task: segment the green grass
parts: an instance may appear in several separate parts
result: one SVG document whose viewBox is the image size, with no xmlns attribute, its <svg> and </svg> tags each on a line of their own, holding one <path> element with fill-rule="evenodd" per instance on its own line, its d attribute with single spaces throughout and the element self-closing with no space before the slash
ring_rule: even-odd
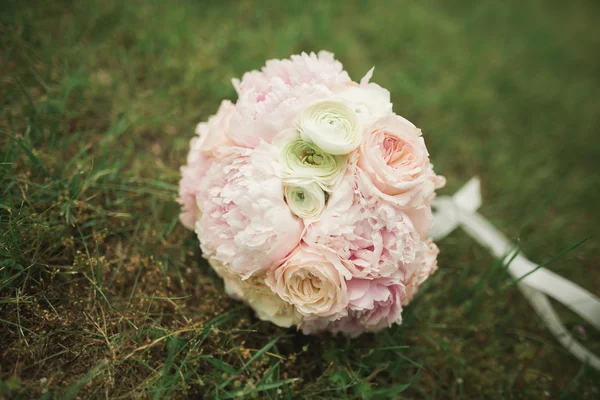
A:
<svg viewBox="0 0 600 400">
<path fill-rule="evenodd" d="M 325 48 L 333 51 L 356 81 L 375 64 L 374 81 L 391 90 L 395 111 L 421 126 L 438 172 L 448 177 L 448 195 L 474 175 L 482 176 L 484 201 L 481 212 L 520 245 L 530 259 L 543 263 L 600 229 L 600 44 L 599 5 L 591 1 L 440 1 L 316 2 L 240 1 L 155 2 L 145 1 L 18 2 L 5 0 L 0 13 L 0 398 L 230 398 L 234 397 L 267 398 L 599 398 L 600 374 L 578 362 L 557 343 L 497 263 L 461 231 L 441 241 L 440 269 L 405 311 L 403 326 L 353 340 L 327 335 L 310 337 L 258 321 L 249 309 L 225 297 L 220 281 L 201 258 L 197 238 L 178 223 L 177 182 L 195 124 L 214 112 L 221 98 L 236 98 L 230 79 L 262 65 L 265 59 Z M 600 241 L 597 235 L 547 266 L 599 295 Z M 600 354 L 600 334 L 560 307 L 567 328 L 589 348 Z"/>
</svg>

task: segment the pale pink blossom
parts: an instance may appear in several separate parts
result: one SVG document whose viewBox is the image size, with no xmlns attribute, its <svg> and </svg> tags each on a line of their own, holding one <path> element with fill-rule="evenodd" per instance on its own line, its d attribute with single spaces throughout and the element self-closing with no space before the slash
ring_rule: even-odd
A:
<svg viewBox="0 0 600 400">
<path fill-rule="evenodd" d="M 200 185 L 197 194 L 197 200 L 203 216 L 196 222 L 196 229 L 201 245 L 204 257 L 216 259 L 232 272 L 238 274 L 244 279 L 281 262 L 299 243 L 303 227 L 302 221 L 294 216 L 284 201 L 281 181 L 277 177 L 266 174 L 251 163 L 251 150 L 237 147 L 222 148 Z"/>
<path fill-rule="evenodd" d="M 347 282 L 349 300 L 348 315 L 335 321 L 331 321 L 326 324 L 309 320 L 303 322 L 300 327 L 304 333 L 309 334 L 325 330 L 342 333 L 350 337 L 355 337 L 365 332 L 375 332 L 402 322 L 402 306 L 401 302 L 404 295 L 404 286 L 402 282 L 403 272 L 398 272 L 389 277 L 371 280 L 355 278 Z"/>
<path fill-rule="evenodd" d="M 329 258 L 317 249 L 306 246 L 301 246 L 280 266 L 273 268 L 267 273 L 266 284 L 285 301 L 295 306 L 298 312 L 308 319 L 321 318 L 329 320 L 337 320 L 346 314 L 346 307 L 348 303 L 348 295 L 345 280 L 341 274 L 346 270 L 339 259 Z"/>
<path fill-rule="evenodd" d="M 207 122 L 202 122 L 197 125 L 196 130 L 197 136 L 193 137 L 190 142 L 190 150 L 187 157 L 187 164 L 181 167 L 182 178 L 179 187 L 179 202 L 182 206 L 182 211 L 180 217 L 181 222 L 189 229 L 193 229 L 199 214 L 196 198 L 199 182 L 210 166 L 214 157 L 214 150 L 221 146 L 231 145 L 232 141 L 229 138 L 228 132 L 229 122 L 235 110 L 235 106 L 228 100 L 223 100 L 216 114 L 210 117 Z"/>
<path fill-rule="evenodd" d="M 207 122 L 200 122 L 196 127 L 196 133 L 199 137 L 198 150 L 208 156 L 214 156 L 214 152 L 217 148 L 234 144 L 229 136 L 229 127 L 231 118 L 234 114 L 236 109 L 235 105 L 229 100 L 223 100 L 216 114 L 210 117 Z"/>
<path fill-rule="evenodd" d="M 408 266 L 405 279 L 406 290 L 402 300 L 403 305 L 408 304 L 417 292 L 419 287 L 438 269 L 437 258 L 439 251 L 438 247 L 431 240 L 427 240 L 424 244 L 420 257 L 412 264 Z"/>
<path fill-rule="evenodd" d="M 313 53 L 309 54 L 293 55 L 289 59 L 268 61 L 262 71 L 252 71 L 245 74 L 241 80 L 234 79 L 233 83 L 238 93 L 239 98 L 236 104 L 236 111 L 231 124 L 231 137 L 240 146 L 252 148 L 259 144 L 260 138 L 269 143 L 273 137 L 283 130 L 293 126 L 292 120 L 302 108 L 316 101 L 332 97 L 334 90 L 351 83 L 349 76 L 343 69 L 342 64 L 333 58 L 333 54 L 322 51 L 317 55 Z"/>
<path fill-rule="evenodd" d="M 195 223 L 200 214 L 196 200 L 196 194 L 200 181 L 206 172 L 210 163 L 207 157 L 197 152 L 195 148 L 197 141 L 194 137 L 190 144 L 191 149 L 190 154 L 194 151 L 196 160 L 191 162 L 188 155 L 188 163 L 180 168 L 182 177 L 179 184 L 179 194 L 178 201 L 182 208 L 180 216 L 180 220 L 185 227 L 189 229 L 194 229 Z"/>
<path fill-rule="evenodd" d="M 323 248 L 326 253 L 332 253 L 347 261 L 349 271 L 353 277 L 368 278 L 386 277 L 397 271 L 402 265 L 414 262 L 421 247 L 421 240 L 409 217 L 392 203 L 387 202 L 367 191 L 361 191 L 353 173 L 349 172 L 331 196 L 327 207 L 318 221 L 309 225 L 303 240 L 311 246 Z"/>
<path fill-rule="evenodd" d="M 260 102 L 264 100 L 267 93 L 271 90 L 270 86 L 272 78 L 279 80 L 288 87 L 295 87 L 305 85 L 322 85 L 331 90 L 353 83 L 340 62 L 335 59 L 332 53 L 325 51 L 321 51 L 316 54 L 312 52 L 308 54 L 303 52 L 299 55 L 293 55 L 288 59 L 276 59 L 268 60 L 260 72 L 255 70 L 245 73 L 241 80 L 237 79 L 231 80 L 239 96 L 248 92 L 256 94 L 255 102 Z"/>
<path fill-rule="evenodd" d="M 432 197 L 436 188 L 443 186 L 443 178 L 435 176 L 429 159 L 429 155 L 420 130 L 407 120 L 397 115 L 393 115 L 377 120 L 372 126 L 368 127 L 362 144 L 358 165 L 366 174 L 373 185 L 380 193 L 383 198 L 404 208 L 421 207 L 426 200 Z"/>
<path fill-rule="evenodd" d="M 433 225 L 433 216 L 431 206 L 431 199 L 426 199 L 420 207 L 408 208 L 403 209 L 404 213 L 409 217 L 413 225 L 423 241 L 428 237 Z"/>
<path fill-rule="evenodd" d="M 287 86 L 284 82 L 277 78 L 272 78 L 270 85 L 271 89 L 260 102 L 255 102 L 255 94 L 250 92 L 242 92 L 236 104 L 236 112 L 232 118 L 230 128 L 232 140 L 239 146 L 253 148 L 259 144 L 261 139 L 268 143 L 279 133 L 286 129 L 293 127 L 293 120 L 300 110 L 315 101 L 330 98 L 333 94 L 328 88 L 322 85 L 310 85 L 306 84 L 294 87 Z"/>
</svg>

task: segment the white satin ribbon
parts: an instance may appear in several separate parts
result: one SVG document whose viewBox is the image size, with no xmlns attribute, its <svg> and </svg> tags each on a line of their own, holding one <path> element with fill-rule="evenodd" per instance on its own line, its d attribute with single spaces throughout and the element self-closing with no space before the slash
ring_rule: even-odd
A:
<svg viewBox="0 0 600 400">
<path fill-rule="evenodd" d="M 481 206 L 480 182 L 478 178 L 473 178 L 452 196 L 443 196 L 435 199 L 433 205 L 436 210 L 434 214 L 434 228 L 430 236 L 435 240 L 442 239 L 460 226 L 475 240 L 490 250 L 493 255 L 504 262 L 510 275 L 517 281 L 518 287 L 547 325 L 549 329 L 562 345 L 572 354 L 583 362 L 588 363 L 596 369 L 600 371 L 600 359 L 575 340 L 562 323 L 547 297 L 547 295 L 562 303 L 600 331 L 600 299 L 596 296 L 572 282 L 528 260 L 511 242 L 476 211 Z"/>
</svg>

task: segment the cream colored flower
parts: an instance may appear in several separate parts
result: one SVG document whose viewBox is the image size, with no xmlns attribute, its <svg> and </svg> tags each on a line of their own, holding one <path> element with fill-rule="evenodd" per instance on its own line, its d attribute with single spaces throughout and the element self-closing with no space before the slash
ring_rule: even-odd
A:
<svg viewBox="0 0 600 400">
<path fill-rule="evenodd" d="M 281 327 L 287 328 L 300 323 L 303 319 L 294 306 L 283 300 L 266 285 L 263 276 L 259 277 L 253 277 L 243 282 L 243 288 L 246 302 L 254 309 L 259 319 L 271 322 Z"/>
<path fill-rule="evenodd" d="M 340 272 L 345 268 L 339 260 L 330 261 L 317 250 L 303 247 L 297 251 L 282 265 L 267 272 L 266 284 L 284 300 L 295 306 L 299 313 L 310 318 L 323 317 L 333 321 L 347 314 L 346 307 L 349 301 L 345 281 Z"/>
<path fill-rule="evenodd" d="M 265 275 L 253 276 L 246 280 L 242 280 L 239 275 L 232 273 L 222 264 L 217 260 L 211 257 L 208 261 L 215 272 L 224 280 L 225 290 L 228 295 L 234 299 L 243 301 L 253 308 L 258 318 L 265 321 L 269 321 L 281 327 L 289 327 L 302 323 L 302 317 L 296 310 L 294 306 L 283 300 L 265 284 Z"/>
<path fill-rule="evenodd" d="M 340 90 L 336 92 L 336 98 L 344 102 L 355 111 L 358 116 L 360 121 L 364 124 L 369 125 L 376 120 L 393 114 L 392 108 L 393 108 L 390 98 L 390 92 L 375 83 L 368 83 L 372 76 L 374 67 L 362 78 L 360 84 L 352 84 L 346 85 Z"/>
<path fill-rule="evenodd" d="M 382 193 L 383 197 L 404 208 L 419 208 L 433 196 L 435 189 L 443 186 L 444 179 L 436 176 L 429 161 L 429 155 L 420 130 L 407 120 L 397 115 L 393 115 L 380 119 L 367 129 L 367 133 L 361 147 L 358 165 L 368 177 L 373 186 Z"/>
<path fill-rule="evenodd" d="M 295 129 L 290 129 L 283 132 L 274 139 L 274 143 L 280 150 L 279 165 L 277 173 L 286 185 L 299 186 L 310 184 L 314 182 L 318 183 L 324 190 L 331 190 L 340 180 L 343 176 L 346 168 L 347 160 L 346 156 L 333 155 L 325 152 L 314 143 L 303 140 Z"/>
<path fill-rule="evenodd" d="M 318 183 L 311 183 L 304 185 L 288 185 L 284 188 L 284 192 L 287 203 L 293 213 L 297 216 L 303 219 L 317 219 L 325 208 L 325 193 Z"/>
<path fill-rule="evenodd" d="M 297 117 L 295 124 L 303 140 L 314 143 L 325 152 L 335 155 L 344 155 L 353 151 L 360 145 L 361 139 L 361 130 L 359 120 L 355 111 L 342 102 L 327 100 L 315 103 L 305 108 Z"/>
</svg>

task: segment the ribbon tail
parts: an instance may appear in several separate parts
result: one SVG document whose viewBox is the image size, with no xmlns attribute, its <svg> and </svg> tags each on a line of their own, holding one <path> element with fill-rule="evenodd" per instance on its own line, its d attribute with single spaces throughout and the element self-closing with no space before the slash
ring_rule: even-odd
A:
<svg viewBox="0 0 600 400">
<path fill-rule="evenodd" d="M 562 303 L 595 327 L 600 330 L 600 299 L 574 283 L 530 261 L 523 254 L 517 253 L 507 265 L 508 272 L 516 281 L 520 289 L 536 311 L 546 323 L 551 332 L 568 351 L 581 360 L 600 370 L 600 359 L 590 352 L 572 337 L 563 325 L 548 299 L 547 295 Z M 504 259 L 506 255 L 518 249 L 488 221 L 476 212 L 482 202 L 478 179 L 472 179 L 452 197 L 443 197 L 434 200 L 433 204 L 436 209 L 434 216 L 434 228 L 431 236 L 436 240 L 441 239 L 460 226 L 477 242 L 490 250 L 495 258 Z"/>
<path fill-rule="evenodd" d="M 519 284 L 520 289 L 532 306 L 545 322 L 549 330 L 566 349 L 573 355 L 581 361 L 590 365 L 595 369 L 600 371 L 600 358 L 589 351 L 570 334 L 561 322 L 559 317 L 546 296 L 542 293 L 523 284 Z"/>
<path fill-rule="evenodd" d="M 600 300 L 591 293 L 572 282 L 551 271 L 532 262 L 519 252 L 512 260 L 508 266 L 508 271 L 515 280 L 547 295 L 562 303 L 583 318 L 600 331 Z M 505 255 L 517 249 L 513 244 L 478 213 L 471 213 L 459 208 L 458 212 L 460 223 L 468 234 L 483 246 L 488 248 L 496 258 L 502 259 Z"/>
</svg>

